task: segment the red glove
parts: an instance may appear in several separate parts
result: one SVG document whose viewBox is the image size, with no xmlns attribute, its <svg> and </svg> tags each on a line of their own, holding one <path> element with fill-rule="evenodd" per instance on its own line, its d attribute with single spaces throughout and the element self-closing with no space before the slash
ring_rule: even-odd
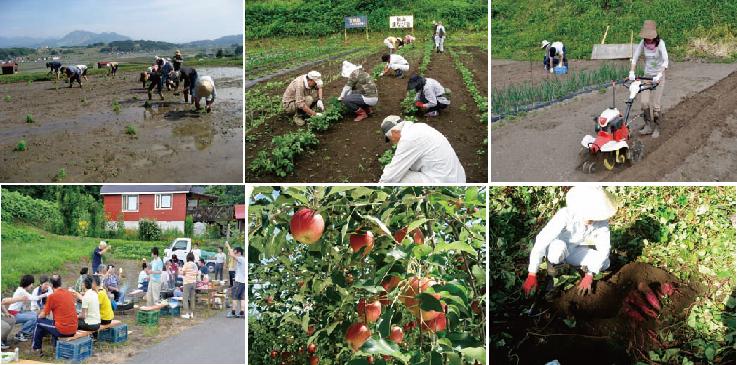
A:
<svg viewBox="0 0 737 365">
<path fill-rule="evenodd" d="M 578 286 L 578 291 L 579 295 L 585 295 L 591 292 L 591 287 L 593 280 L 593 274 L 589 273 L 588 272 L 580 282 Z"/>
<path fill-rule="evenodd" d="M 529 296 L 532 291 L 536 289 L 537 285 L 537 283 L 536 274 L 530 273 L 529 273 L 527 278 L 524 283 L 522 287 L 522 289 L 525 294 L 525 295 Z"/>
<path fill-rule="evenodd" d="M 416 107 L 424 109 L 425 108 L 425 104 L 424 104 L 420 101 L 416 101 L 415 104 Z"/>
</svg>

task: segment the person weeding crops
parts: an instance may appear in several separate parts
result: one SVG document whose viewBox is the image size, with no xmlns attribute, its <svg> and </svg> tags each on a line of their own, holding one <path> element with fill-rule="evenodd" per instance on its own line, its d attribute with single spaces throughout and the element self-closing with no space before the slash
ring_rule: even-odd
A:
<svg viewBox="0 0 737 365">
<path fill-rule="evenodd" d="M 466 183 L 465 171 L 460 162 L 454 150 L 444 135 L 427 124 L 404 121 L 397 115 L 389 115 L 382 121 L 381 128 L 386 141 L 396 145 L 396 150 L 391 161 L 384 169 L 379 183 Z"/>
<path fill-rule="evenodd" d="M 183 62 L 183 58 L 180 50 L 176 50 L 175 54 L 172 61 L 174 71 L 179 71 Z"/>
<path fill-rule="evenodd" d="M 81 78 L 82 72 L 78 67 L 74 66 L 68 66 L 64 68 L 64 71 L 66 75 L 69 79 L 69 88 L 73 88 L 73 83 L 76 79 L 81 89 L 82 87 Z"/>
<path fill-rule="evenodd" d="M 338 98 L 348 109 L 356 115 L 354 121 L 358 122 L 367 118 L 372 112 L 371 107 L 378 103 L 378 89 L 373 79 L 368 73 L 364 71 L 361 65 L 355 65 L 347 61 L 343 61 L 341 73 L 341 76 L 348 79 Z"/>
<path fill-rule="evenodd" d="M 200 101 L 201 98 L 205 98 L 205 102 L 206 110 L 209 113 L 214 102 L 216 97 L 216 89 L 214 81 L 211 76 L 201 76 L 196 79 L 194 90 L 193 98 L 195 105 L 196 110 L 201 110 Z"/>
<path fill-rule="evenodd" d="M 52 61 L 46 63 L 46 68 L 49 68 L 50 70 L 47 74 L 47 75 L 51 74 L 55 75 L 57 80 L 59 79 L 60 75 L 60 70 L 62 66 L 62 64 L 58 61 Z"/>
<path fill-rule="evenodd" d="M 545 256 L 547 260 L 547 273 L 545 289 L 546 296 L 550 296 L 554 288 L 554 280 L 561 265 L 567 263 L 582 269 L 584 276 L 578 285 L 578 294 L 583 295 L 590 293 L 594 275 L 609 267 L 610 233 L 608 221 L 617 211 L 617 203 L 615 198 L 601 187 L 589 186 L 577 186 L 570 189 L 566 196 L 566 206 L 557 211 L 553 217 L 538 234 L 530 254 L 527 278 L 521 288 L 527 296 L 538 286 L 536 275 L 538 268 Z"/>
<path fill-rule="evenodd" d="M 194 95 L 194 86 L 198 76 L 196 69 L 189 67 L 180 67 L 179 74 L 178 78 L 183 82 L 183 89 L 184 99 L 185 103 L 190 101 L 188 95 Z"/>
<path fill-rule="evenodd" d="M 392 36 L 388 36 L 390 37 L 385 38 L 383 42 L 389 49 L 390 53 L 396 53 L 396 51 L 404 45 L 404 40 L 400 38 Z"/>
<path fill-rule="evenodd" d="M 48 297 L 48 301 L 39 315 L 33 336 L 32 349 L 40 355 L 42 355 L 42 345 L 43 339 L 47 334 L 52 336 L 55 339 L 59 337 L 71 337 L 76 334 L 78 323 L 78 318 L 75 306 L 76 301 L 74 295 L 66 289 L 62 287 L 62 281 L 60 275 L 53 275 L 51 281 L 54 292 Z M 53 321 L 46 318 L 48 314 L 53 314 Z"/>
<path fill-rule="evenodd" d="M 640 33 L 642 40 L 635 49 L 631 62 L 631 68 L 629 74 L 629 80 L 635 81 L 635 71 L 637 63 L 641 55 L 645 57 L 645 77 L 652 78 L 652 82 L 658 85 L 656 89 L 643 91 L 640 98 L 645 124 L 638 132 L 642 135 L 652 134 L 653 139 L 659 137 L 659 123 L 661 119 L 661 102 L 664 90 L 665 77 L 664 73 L 669 68 L 669 59 L 665 41 L 660 38 L 657 32 L 656 22 L 652 20 L 645 20 Z M 650 112 L 652 108 L 652 116 Z"/>
<path fill-rule="evenodd" d="M 417 38 L 412 35 L 408 34 L 404 37 L 403 41 L 405 45 L 411 44 L 415 42 L 416 39 Z"/>
<path fill-rule="evenodd" d="M 408 61 L 402 56 L 397 54 L 384 54 L 382 57 L 382 62 L 387 62 L 382 75 L 386 75 L 393 71 L 397 78 L 403 78 L 403 74 L 408 71 L 410 66 Z"/>
<path fill-rule="evenodd" d="M 443 22 L 438 21 L 434 30 L 434 34 L 435 48 L 437 53 L 441 53 L 444 52 L 444 43 L 446 35 L 446 30 L 442 23 Z"/>
<path fill-rule="evenodd" d="M 448 89 L 444 88 L 437 80 L 431 78 L 427 78 L 417 75 L 413 75 L 408 82 L 407 90 L 415 90 L 416 94 L 415 99 L 415 105 L 424 112 L 426 117 L 436 117 L 439 115 L 439 111 L 447 108 L 450 104 Z"/>
<path fill-rule="evenodd" d="M 304 116 L 311 116 L 320 115 L 322 114 L 314 110 L 316 107 L 324 111 L 322 81 L 320 72 L 315 71 L 311 71 L 306 74 L 296 77 L 289 85 L 283 94 L 282 103 L 282 107 L 288 114 L 293 116 L 294 123 L 298 126 L 305 125 Z"/>
<path fill-rule="evenodd" d="M 568 68 L 568 63 L 565 46 L 562 42 L 558 41 L 552 43 L 544 39 L 541 43 L 541 49 L 545 49 L 544 61 L 543 62 L 545 69 L 549 71 L 550 73 L 554 73 L 554 68 L 562 65 Z"/>
</svg>

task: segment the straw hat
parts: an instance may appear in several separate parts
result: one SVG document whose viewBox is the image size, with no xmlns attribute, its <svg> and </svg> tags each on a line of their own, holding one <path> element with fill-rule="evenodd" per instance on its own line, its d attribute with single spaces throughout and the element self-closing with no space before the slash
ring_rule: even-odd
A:
<svg viewBox="0 0 737 365">
<path fill-rule="evenodd" d="M 320 72 L 316 71 L 311 71 L 307 73 L 307 78 L 314 81 L 321 80 L 321 76 Z"/>
<path fill-rule="evenodd" d="M 539 48 L 544 48 L 550 44 L 550 42 L 546 40 L 543 40 L 541 43 L 541 47 Z"/>
<path fill-rule="evenodd" d="M 653 20 L 645 20 L 642 29 L 640 33 L 640 37 L 646 39 L 653 39 L 657 37 L 658 36 L 656 26 L 656 22 Z"/>
<path fill-rule="evenodd" d="M 176 50 L 175 54 L 177 55 L 181 55 L 181 54 L 180 50 Z"/>
<path fill-rule="evenodd" d="M 212 81 L 208 79 L 205 79 L 200 81 L 197 87 L 197 95 L 201 97 L 206 97 L 211 95 L 214 89 L 214 85 Z"/>
<path fill-rule="evenodd" d="M 618 206 L 616 199 L 613 195 L 606 191 L 602 187 L 594 186 L 575 186 L 568 191 L 566 198 L 566 202 L 568 209 L 572 211 L 575 216 L 585 220 L 599 221 L 608 219 L 616 213 Z"/>
</svg>

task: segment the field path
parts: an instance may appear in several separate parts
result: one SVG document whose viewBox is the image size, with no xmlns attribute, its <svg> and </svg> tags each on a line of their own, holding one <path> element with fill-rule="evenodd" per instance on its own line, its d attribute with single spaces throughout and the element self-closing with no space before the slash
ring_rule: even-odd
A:
<svg viewBox="0 0 737 365">
<path fill-rule="evenodd" d="M 591 93 L 530 113 L 518 120 L 508 121 L 492 126 L 491 159 L 491 181 L 594 181 L 620 179 L 628 181 L 651 181 L 665 179 L 665 175 L 678 168 L 670 164 L 671 170 L 659 170 L 655 175 L 648 159 L 661 160 L 670 158 L 654 154 L 655 148 L 662 148 L 660 144 L 676 144 L 685 155 L 677 157 L 681 160 L 703 147 L 706 139 L 690 138 L 686 130 L 678 132 L 682 126 L 692 124 L 673 114 L 672 119 L 669 111 L 685 99 L 695 97 L 737 69 L 737 64 L 716 64 L 675 62 L 669 71 L 663 103 L 665 117 L 660 140 L 645 139 L 645 157 L 641 164 L 624 168 L 631 171 L 621 171 L 621 178 L 617 172 L 599 172 L 590 175 L 578 170 L 580 141 L 584 135 L 593 133 L 593 123 L 591 117 L 597 115 L 611 105 L 611 87 L 606 94 Z M 718 179 L 724 175 L 721 170 L 725 167 L 723 163 L 707 173 L 696 174 L 682 171 L 668 177 L 677 180 L 692 179 L 700 181 Z M 725 130 L 713 138 L 721 140 L 735 133 L 735 123 L 727 124 L 726 114 L 717 113 L 719 120 L 709 120 L 703 128 L 711 131 L 711 126 L 720 126 Z M 624 109 L 625 88 L 617 87 L 617 108 Z M 702 168 L 706 152 L 702 151 L 698 162 L 690 162 L 693 169 Z M 732 97 L 733 105 L 737 102 L 732 91 L 720 93 L 722 98 Z M 680 138 L 670 138 L 673 133 L 682 133 Z M 638 130 L 641 125 L 641 118 L 633 127 Z M 639 112 L 639 101 L 632 109 Z M 722 154 L 726 153 L 728 146 L 722 146 Z M 492 67 L 492 75 L 498 71 Z M 703 132 L 697 128 L 693 132 Z"/>
<path fill-rule="evenodd" d="M 222 311 L 209 319 L 174 336 L 166 339 L 148 348 L 128 359 L 125 363 L 139 363 L 162 364 L 178 363 L 195 364 L 245 364 L 245 320 L 241 318 L 235 319 L 225 317 L 226 311 Z"/>
</svg>

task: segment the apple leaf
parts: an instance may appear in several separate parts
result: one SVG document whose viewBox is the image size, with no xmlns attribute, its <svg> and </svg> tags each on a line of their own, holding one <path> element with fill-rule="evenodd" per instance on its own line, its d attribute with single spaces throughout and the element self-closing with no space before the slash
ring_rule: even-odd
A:
<svg viewBox="0 0 737 365">
<path fill-rule="evenodd" d="M 354 285 L 353 288 L 356 289 L 364 290 L 372 294 L 375 294 L 380 293 L 384 291 L 383 287 L 379 286 L 368 286 L 358 285 Z"/>
<path fill-rule="evenodd" d="M 396 260 L 401 260 L 406 257 L 406 253 L 396 248 L 394 248 L 388 252 L 387 255 L 388 256 L 392 257 Z"/>
<path fill-rule="evenodd" d="M 349 186 L 332 186 L 326 196 L 327 197 L 334 194 L 349 191 L 351 190 L 355 187 Z"/>
<path fill-rule="evenodd" d="M 355 358 L 348 362 L 347 365 L 369 365 L 368 361 L 366 357 L 362 357 L 360 358 Z"/>
<path fill-rule="evenodd" d="M 382 338 L 386 338 L 390 335 L 391 325 L 391 320 L 393 315 L 393 311 L 390 306 L 386 306 L 384 310 L 379 321 L 378 326 L 379 333 Z"/>
<path fill-rule="evenodd" d="M 307 332 L 308 331 L 310 316 L 309 317 L 309 312 L 306 312 L 304 316 L 303 315 L 301 324 L 303 332 Z"/>
<path fill-rule="evenodd" d="M 478 188 L 474 187 L 468 187 L 470 188 L 466 189 L 465 196 L 465 201 L 466 205 L 470 206 L 482 204 L 479 200 L 479 197 Z"/>
<path fill-rule="evenodd" d="M 467 347 L 461 349 L 461 352 L 465 358 L 472 359 L 477 361 L 483 365 L 487 364 L 486 363 L 486 349 L 482 347 Z"/>
<path fill-rule="evenodd" d="M 432 252 L 432 248 L 428 245 L 415 245 L 412 249 L 414 257 L 420 259 L 426 257 Z"/>
<path fill-rule="evenodd" d="M 392 233 L 390 232 L 388 228 L 382 221 L 375 217 L 367 215 L 361 215 L 361 217 L 368 220 L 374 224 L 386 235 L 390 237 L 392 237 Z"/>
<path fill-rule="evenodd" d="M 430 365 L 443 365 L 443 359 L 442 355 L 438 352 L 436 351 L 432 351 L 431 354 L 430 361 Z"/>
<path fill-rule="evenodd" d="M 440 301 L 431 295 L 427 293 L 420 293 L 417 297 L 420 301 L 420 309 L 428 311 L 436 311 L 440 312 L 443 310 Z"/>
<path fill-rule="evenodd" d="M 432 286 L 431 290 L 437 293 L 440 293 L 442 298 L 447 298 L 450 300 L 456 300 L 451 296 L 459 297 L 464 303 L 468 303 L 468 292 L 466 288 L 451 282 L 445 284 Z M 442 292 L 444 292 L 451 294 L 449 295 Z"/>
<path fill-rule="evenodd" d="M 459 354 L 455 352 L 450 351 L 445 353 L 447 357 L 448 362 L 446 363 L 449 365 L 462 365 L 462 361 L 460 356 Z"/>
<path fill-rule="evenodd" d="M 407 227 L 407 232 L 408 234 L 412 232 L 415 229 L 419 227 L 423 224 L 429 220 L 426 218 L 421 218 L 410 223 Z"/>
<path fill-rule="evenodd" d="M 409 359 L 409 357 L 400 351 L 397 345 L 392 344 L 382 339 L 371 338 L 361 347 L 361 351 L 369 354 L 376 355 L 388 355 L 396 358 L 406 363 Z"/>
<path fill-rule="evenodd" d="M 459 241 L 449 243 L 441 243 L 436 246 L 433 253 L 439 253 L 448 251 L 452 251 L 465 252 L 470 254 L 474 256 L 476 255 L 476 251 L 469 245 Z"/>
</svg>

